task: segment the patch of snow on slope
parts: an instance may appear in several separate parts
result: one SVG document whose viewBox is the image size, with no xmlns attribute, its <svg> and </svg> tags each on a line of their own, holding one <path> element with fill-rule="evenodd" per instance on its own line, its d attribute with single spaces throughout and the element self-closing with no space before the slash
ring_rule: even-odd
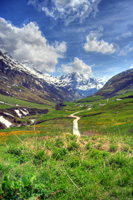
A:
<svg viewBox="0 0 133 200">
<path fill-rule="evenodd" d="M 29 113 L 25 108 L 25 111 L 21 109 L 20 110 L 23 114 L 24 115 L 28 115 Z"/>
<path fill-rule="evenodd" d="M 22 115 L 19 110 L 15 110 L 15 111 L 20 118 L 22 117 Z"/>
<path fill-rule="evenodd" d="M 11 106 L 13 105 L 6 103 L 2 101 L 0 101 L 0 103 Z"/>
<path fill-rule="evenodd" d="M 0 116 L 0 122 L 6 126 L 8 128 L 13 124 L 7 120 L 2 116 Z"/>
<path fill-rule="evenodd" d="M 10 116 L 14 118 L 14 116 L 8 113 L 4 112 L 3 111 L 4 114 Z"/>
</svg>

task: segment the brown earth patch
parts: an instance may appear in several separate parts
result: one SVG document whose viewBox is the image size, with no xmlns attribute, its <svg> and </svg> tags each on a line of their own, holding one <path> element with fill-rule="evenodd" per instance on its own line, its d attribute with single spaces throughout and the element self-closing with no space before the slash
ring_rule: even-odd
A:
<svg viewBox="0 0 133 200">
<path fill-rule="evenodd" d="M 44 137 L 37 137 L 37 140 L 47 140 L 51 137 L 47 136 L 42 136 Z M 25 138 L 24 141 L 29 141 L 36 140 L 36 137 L 32 137 L 28 138 Z"/>
<path fill-rule="evenodd" d="M 100 135 L 100 133 L 93 132 L 83 131 L 82 135 L 91 136 L 96 135 Z"/>
<path fill-rule="evenodd" d="M 103 144 L 102 147 L 103 150 L 108 151 L 109 151 L 109 144 Z"/>
<path fill-rule="evenodd" d="M 0 122 L 0 129 L 6 129 L 7 127 L 3 124 Z"/>
<path fill-rule="evenodd" d="M 42 136 L 44 137 L 38 137 L 37 140 L 47 140 L 51 137 L 47 136 Z"/>
</svg>

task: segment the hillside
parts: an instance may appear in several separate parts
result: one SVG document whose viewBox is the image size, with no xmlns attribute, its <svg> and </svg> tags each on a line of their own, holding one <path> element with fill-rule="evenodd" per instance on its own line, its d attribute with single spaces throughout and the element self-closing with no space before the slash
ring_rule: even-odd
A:
<svg viewBox="0 0 133 200">
<path fill-rule="evenodd" d="M 131 70 L 128 70 L 118 74 L 110 79 L 101 90 L 100 90 L 94 95 L 97 96 L 104 96 L 105 98 L 109 98 L 115 96 L 115 95 L 124 94 L 130 91 L 132 91 L 133 93 L 133 69 L 129 69 Z"/>
<path fill-rule="evenodd" d="M 75 100 L 82 97 L 81 96 L 81 95 L 64 82 L 56 78 L 51 76 L 48 74 L 44 74 L 34 70 L 36 69 L 30 68 L 26 64 L 22 64 L 18 62 L 6 53 L 4 53 L 0 52 L 0 94 L 1 94 L 13 97 L 14 96 L 20 99 L 38 103 L 42 103 L 46 104 L 48 102 L 46 101 L 55 102 L 60 102 L 65 100 L 70 101 Z"/>
<path fill-rule="evenodd" d="M 52 107 L 47 114 L 39 114 L 31 119 L 36 119 L 36 123 L 32 125 L 20 127 L 14 127 L 0 131 L 0 167 L 1 171 L 0 182 L 0 199 L 26 199 L 28 200 L 33 199 L 39 200 L 44 199 L 66 200 L 73 199 L 100 199 L 115 199 L 120 200 L 125 199 L 129 200 L 132 199 L 132 155 L 133 151 L 132 146 L 132 112 L 133 106 L 131 98 L 126 98 L 121 101 L 116 101 L 116 97 L 110 98 L 108 102 L 107 99 L 101 99 L 93 101 L 94 97 L 89 97 L 91 101 L 91 106 L 88 102 L 80 103 L 66 102 L 64 107 L 60 110 L 56 110 Z M 76 112 L 80 112 L 76 114 L 82 118 L 79 121 L 79 129 L 81 134 L 80 138 L 75 136 L 72 131 L 73 120 L 69 115 Z"/>
</svg>

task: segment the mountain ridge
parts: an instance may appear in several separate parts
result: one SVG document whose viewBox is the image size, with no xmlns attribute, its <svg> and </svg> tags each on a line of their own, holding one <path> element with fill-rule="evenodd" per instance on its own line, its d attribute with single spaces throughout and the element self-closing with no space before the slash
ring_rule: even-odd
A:
<svg viewBox="0 0 133 200">
<path fill-rule="evenodd" d="M 63 75 L 59 77 L 60 79 L 61 80 L 65 82 L 70 85 L 73 89 L 80 93 L 84 97 L 94 94 L 96 92 L 104 86 L 105 82 L 104 82 L 100 79 L 91 77 L 90 78 L 88 74 L 82 74 L 78 72 L 71 72 L 73 73 L 69 73 L 65 75 Z"/>
<path fill-rule="evenodd" d="M 133 69 L 129 69 L 129 70 L 124 71 L 120 73 L 119 73 L 111 78 L 112 79 L 109 79 L 103 88 L 98 91 L 95 95 L 97 96 L 98 95 L 106 97 L 104 98 L 109 98 L 114 96 L 116 95 L 123 94 L 131 90 L 133 91 Z"/>
<path fill-rule="evenodd" d="M 61 102 L 65 100 L 66 101 L 72 101 L 78 99 L 82 97 L 79 93 L 74 90 L 68 85 L 64 82 L 48 74 L 43 74 L 40 72 L 34 70 L 36 69 L 30 68 L 25 64 L 22 64 L 17 61 L 6 53 L 0 52 L 0 93 L 6 95 L 11 96 L 15 96 L 20 98 L 26 100 L 39 103 L 45 103 L 45 101 Z"/>
</svg>

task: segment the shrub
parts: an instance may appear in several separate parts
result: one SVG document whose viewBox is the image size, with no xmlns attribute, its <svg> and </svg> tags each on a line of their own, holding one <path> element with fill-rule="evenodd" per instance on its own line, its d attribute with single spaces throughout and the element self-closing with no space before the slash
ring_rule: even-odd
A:
<svg viewBox="0 0 133 200">
<path fill-rule="evenodd" d="M 67 149 L 63 148 L 59 149 L 58 149 L 53 152 L 52 157 L 53 158 L 57 160 L 60 160 L 58 159 L 63 160 L 64 156 L 68 153 Z"/>
<path fill-rule="evenodd" d="M 128 152 L 130 151 L 129 147 L 127 146 L 125 146 L 123 150 L 123 151 Z"/>
<path fill-rule="evenodd" d="M 86 149 L 88 149 L 88 150 L 92 148 L 90 147 L 92 147 L 90 143 L 87 143 L 86 145 Z"/>
<path fill-rule="evenodd" d="M 84 169 L 91 169 L 95 168 L 95 166 L 92 162 L 87 160 L 83 160 L 81 164 L 81 167 Z"/>
<path fill-rule="evenodd" d="M 98 159 L 107 157 L 108 156 L 108 152 L 104 151 L 101 151 L 96 149 L 92 149 L 90 156 L 92 158 L 98 158 Z"/>
<path fill-rule="evenodd" d="M 22 154 L 23 155 L 19 156 L 17 160 L 18 160 L 19 164 L 25 163 L 29 161 L 29 159 L 26 155 Z"/>
<path fill-rule="evenodd" d="M 74 141 L 75 140 L 77 139 L 76 135 L 72 135 L 71 137 L 70 135 L 70 140 Z"/>
<path fill-rule="evenodd" d="M 64 145 L 63 141 L 59 138 L 57 138 L 55 144 L 55 146 L 60 147 L 62 147 Z"/>
<path fill-rule="evenodd" d="M 79 166 L 80 163 L 78 158 L 75 158 L 71 160 L 70 165 L 71 168 Z"/>
<path fill-rule="evenodd" d="M 5 175 L 2 182 L 1 195 L 2 199 L 15 199 L 13 200 L 22 199 L 27 199 L 31 196 L 32 190 L 32 186 L 30 181 L 28 177 L 22 176 L 21 179 L 17 180 L 13 180 L 7 175 Z"/>
<path fill-rule="evenodd" d="M 13 148 L 9 148 L 6 152 L 10 154 L 12 154 L 16 156 L 20 156 L 22 153 L 21 149 Z"/>
<path fill-rule="evenodd" d="M 116 152 L 118 148 L 115 144 L 110 144 L 110 147 L 109 151 L 112 152 Z"/>
<path fill-rule="evenodd" d="M 109 163 L 113 168 L 122 168 L 122 167 L 127 165 L 128 163 L 129 162 L 125 160 L 127 159 L 123 156 L 119 154 L 116 154 L 116 155 L 110 158 Z"/>
<path fill-rule="evenodd" d="M 79 148 L 79 144 L 74 141 L 73 142 L 72 141 L 68 147 L 69 152 L 70 151 L 73 150 L 77 150 Z"/>
<path fill-rule="evenodd" d="M 42 151 L 37 151 L 33 158 L 33 162 L 35 165 L 40 164 L 45 160 L 45 154 L 44 150 L 40 150 Z"/>
</svg>

